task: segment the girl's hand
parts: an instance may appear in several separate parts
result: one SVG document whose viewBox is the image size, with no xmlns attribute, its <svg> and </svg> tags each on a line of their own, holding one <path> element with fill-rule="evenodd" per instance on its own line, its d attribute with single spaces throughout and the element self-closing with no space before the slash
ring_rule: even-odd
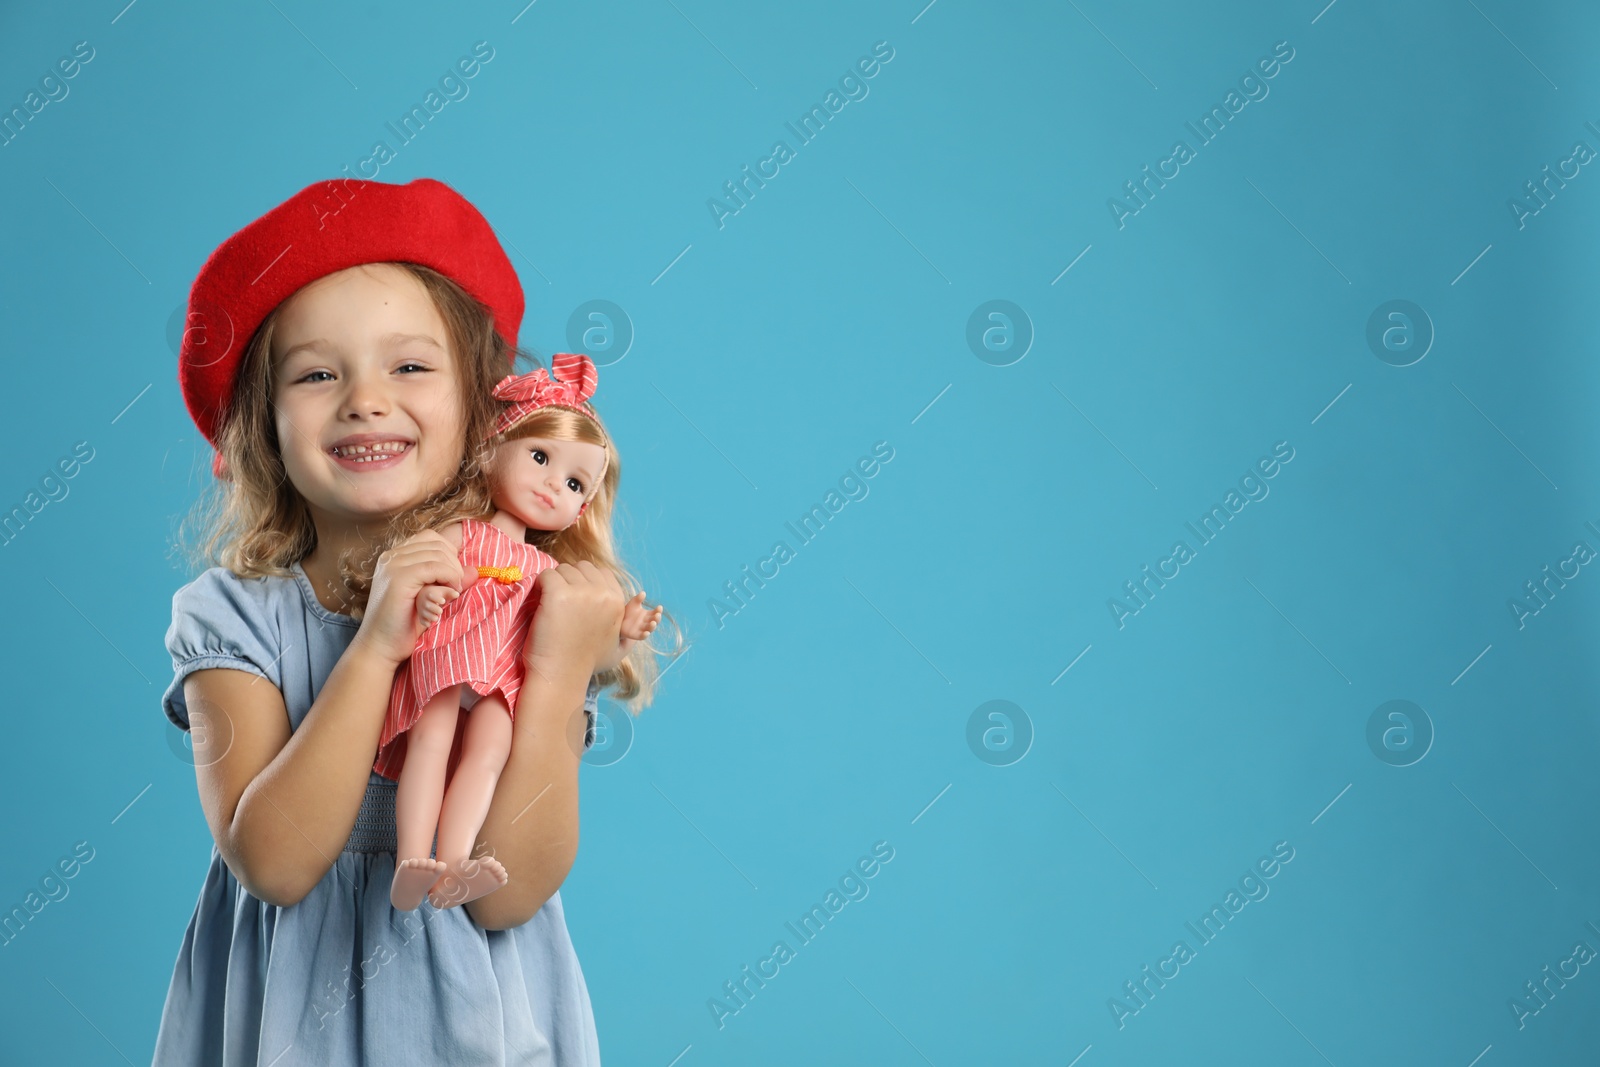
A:
<svg viewBox="0 0 1600 1067">
<path fill-rule="evenodd" d="M 410 656 L 424 626 L 417 609 L 418 597 L 427 586 L 444 586 L 457 595 L 463 587 L 463 572 L 456 549 L 438 531 L 423 531 L 383 553 L 379 557 L 367 606 L 353 644 L 361 643 L 373 653 L 396 666 Z"/>
<path fill-rule="evenodd" d="M 539 600 L 523 652 L 529 672 L 550 678 L 565 672 L 580 668 L 586 680 L 617 643 L 624 604 L 623 592 L 614 575 L 585 560 L 548 569 L 538 574 Z"/>
<path fill-rule="evenodd" d="M 641 591 L 626 603 L 620 628 L 620 636 L 623 642 L 644 641 L 657 627 L 665 609 L 660 604 L 651 610 L 644 607 L 645 592 Z"/>
</svg>

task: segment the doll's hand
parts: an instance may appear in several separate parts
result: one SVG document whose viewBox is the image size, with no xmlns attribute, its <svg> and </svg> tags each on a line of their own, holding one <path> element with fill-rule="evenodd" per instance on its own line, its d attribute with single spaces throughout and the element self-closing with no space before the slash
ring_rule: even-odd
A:
<svg viewBox="0 0 1600 1067">
<path fill-rule="evenodd" d="M 645 639 L 656 629 L 664 610 L 661 605 L 649 610 L 643 604 L 645 593 L 641 591 L 627 602 L 620 627 L 618 640 L 612 650 L 595 665 L 595 672 L 599 673 L 615 669 L 626 657 L 635 643 Z"/>
<path fill-rule="evenodd" d="M 445 605 L 460 595 L 456 590 L 446 585 L 428 585 L 417 595 L 416 605 L 419 621 L 424 629 L 432 625 L 440 616 Z"/>
<path fill-rule="evenodd" d="M 395 666 L 411 655 L 422 628 L 418 620 L 417 602 L 424 589 L 440 584 L 458 592 L 463 586 L 463 573 L 458 554 L 443 535 L 435 531 L 424 531 L 381 554 L 378 560 L 366 609 L 352 646 L 359 644 Z"/>
<path fill-rule="evenodd" d="M 648 609 L 644 605 L 645 592 L 641 591 L 626 603 L 618 637 L 623 641 L 630 642 L 644 640 L 657 628 L 664 610 L 661 605 Z"/>
</svg>

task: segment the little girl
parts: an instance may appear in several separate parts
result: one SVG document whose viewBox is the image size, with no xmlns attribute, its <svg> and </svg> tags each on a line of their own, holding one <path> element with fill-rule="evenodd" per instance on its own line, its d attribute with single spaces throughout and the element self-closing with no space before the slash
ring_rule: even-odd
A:
<svg viewBox="0 0 1600 1067">
<path fill-rule="evenodd" d="M 578 757 L 600 684 L 590 679 L 617 647 L 628 576 L 608 553 L 542 571 L 509 753 L 479 836 L 511 878 L 506 887 L 458 908 L 396 912 L 388 899 L 395 868 L 394 782 L 371 771 L 395 675 L 423 632 L 415 602 L 428 586 L 464 587 L 460 558 L 427 523 L 432 515 L 489 510 L 477 487 L 481 447 L 500 413 L 491 389 L 512 370 L 524 300 L 514 270 L 485 219 L 448 185 L 421 178 L 405 185 L 350 180 L 314 183 L 232 236 L 210 255 L 192 287 L 178 370 L 184 398 L 198 429 L 217 449 L 218 496 L 202 531 L 204 557 L 219 563 L 176 592 L 167 643 L 175 670 L 162 704 L 171 721 L 192 732 L 199 799 L 216 844 L 166 994 L 153 1062 L 159 1065 L 507 1063 L 598 1064 L 598 1041 L 588 994 L 557 891 L 576 856 Z M 414 515 L 423 531 L 379 555 L 364 598 L 341 580 L 341 557 L 365 558 L 399 515 Z M 654 679 L 645 644 L 620 666 L 625 687 L 647 692 Z M 613 485 L 602 484 L 588 508 L 609 518 Z"/>
<path fill-rule="evenodd" d="M 502 887 L 509 878 L 495 857 L 468 858 L 509 751 L 515 707 L 523 678 L 521 653 L 531 615 L 527 607 L 536 576 L 566 557 L 592 555 L 601 521 L 596 512 L 584 513 L 604 485 L 612 498 L 619 467 L 611 461 L 611 443 L 588 400 L 597 385 L 597 371 L 588 356 L 557 352 L 551 360 L 553 374 L 542 369 L 499 382 L 494 397 L 511 402 L 494 427 L 492 456 L 485 472 L 495 511 L 435 528 L 459 555 L 467 585 L 460 595 L 448 585 L 429 586 L 418 596 L 418 612 L 427 629 L 396 677 L 374 770 L 397 781 L 397 864 L 390 901 L 397 910 L 414 910 L 427 892 L 435 908 L 461 905 Z M 619 666 L 635 643 L 649 638 L 665 609 L 645 609 L 642 590 L 626 603 L 617 649 L 596 667 L 602 674 Z M 473 712 L 461 738 L 457 739 L 458 707 Z M 532 532 L 560 535 L 544 538 L 548 553 L 527 541 Z M 402 521 L 389 540 L 398 543 L 410 533 Z M 437 827 L 437 858 L 428 858 Z"/>
</svg>

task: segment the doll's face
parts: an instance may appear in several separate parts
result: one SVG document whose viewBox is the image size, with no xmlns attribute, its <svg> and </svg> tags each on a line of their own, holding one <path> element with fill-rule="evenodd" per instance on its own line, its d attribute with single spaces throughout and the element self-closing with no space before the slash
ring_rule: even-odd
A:
<svg viewBox="0 0 1600 1067">
<path fill-rule="evenodd" d="M 602 447 L 595 444 L 538 437 L 528 437 L 502 443 L 497 447 L 489 470 L 494 501 L 497 507 L 513 515 L 530 528 L 548 531 L 564 530 L 576 520 L 581 505 L 593 494 L 605 455 Z"/>
<path fill-rule="evenodd" d="M 444 322 L 421 283 L 403 269 L 387 264 L 370 264 L 330 274 L 301 289 L 282 306 L 273 338 L 273 400 L 279 446 L 289 480 L 306 500 L 320 528 L 323 521 L 370 522 L 415 505 L 448 482 L 461 463 L 464 431 L 458 371 Z"/>
</svg>

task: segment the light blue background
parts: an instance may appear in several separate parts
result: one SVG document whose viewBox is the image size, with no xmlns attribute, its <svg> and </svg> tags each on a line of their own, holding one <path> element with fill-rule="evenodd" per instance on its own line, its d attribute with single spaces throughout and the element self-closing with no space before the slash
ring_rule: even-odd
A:
<svg viewBox="0 0 1600 1067">
<path fill-rule="evenodd" d="M 1520 630 L 1507 602 L 1600 524 L 1592 286 L 1600 179 L 1587 166 L 1520 230 L 1506 202 L 1600 123 L 1596 14 L 1580 5 L 1462 2 L 1208 5 L 831 3 L 779 8 L 701 1 L 341 7 L 278 0 L 239 7 L 114 3 L 0 12 L 0 104 L 9 110 L 77 40 L 96 56 L 0 155 L 5 241 L 0 311 L 8 367 L 0 503 L 11 508 L 79 440 L 96 456 L 0 555 L 11 705 L 0 789 L 7 814 L 0 911 L 14 907 L 80 839 L 96 856 L 0 955 L 4 1062 L 147 1063 L 165 990 L 211 847 L 190 766 L 175 754 L 160 704 L 171 593 L 190 577 L 168 546 L 210 463 L 179 397 L 167 327 L 205 256 L 229 233 L 307 184 L 355 164 L 476 40 L 496 55 L 378 179 L 441 178 L 475 201 L 509 245 L 529 296 L 522 343 L 544 354 L 568 348 L 567 317 L 593 298 L 623 307 L 637 338 L 602 370 L 598 400 L 621 446 L 626 559 L 693 637 L 621 762 L 582 770 L 582 850 L 561 892 L 611 1064 L 1025 1063 L 1580 1064 L 1600 1041 L 1600 975 L 1591 963 L 1520 1030 L 1508 1002 L 1582 941 L 1600 950 L 1594 656 L 1599 578 L 1587 566 Z M 896 850 L 869 888 L 720 1030 L 706 1005 L 880 840 Z M 880 40 L 895 50 L 869 87 L 720 230 L 705 205 Z M 1106 605 L 1281 440 L 1295 459 L 1122 630 Z M 1278 842 L 1296 852 L 1255 901 L 1120 1030 L 1109 1004 Z M 719 628 L 708 604 L 880 440 L 895 457 L 745 608 Z M 1295 58 L 1121 230 L 1106 204 L 1284 39 Z M 1420 363 L 1391 367 L 1365 341 L 1368 316 L 1394 298 L 1420 304 L 1438 334 Z M 1392 698 L 1423 707 L 1437 735 L 1420 763 L 1391 767 L 1367 746 L 1367 719 Z M 992 367 L 966 346 L 967 317 L 993 298 L 1024 308 L 1036 337 L 1019 363 Z M 967 747 L 968 717 L 995 698 L 1019 704 L 1035 735 L 1019 763 L 990 767 Z"/>
</svg>

